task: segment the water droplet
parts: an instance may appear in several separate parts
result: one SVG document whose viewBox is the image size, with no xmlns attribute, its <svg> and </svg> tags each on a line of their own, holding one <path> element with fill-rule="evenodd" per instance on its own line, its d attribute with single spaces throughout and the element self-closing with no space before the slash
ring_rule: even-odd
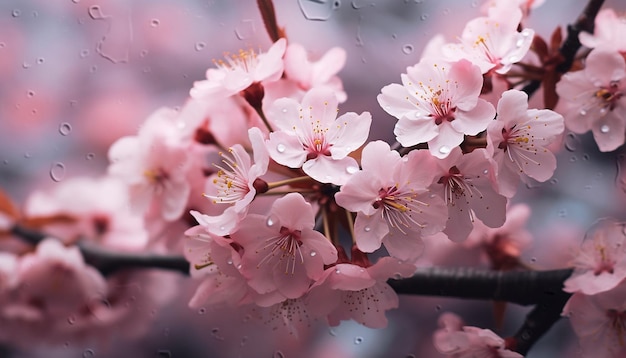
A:
<svg viewBox="0 0 626 358">
<path fill-rule="evenodd" d="M 97 67 L 98 66 L 94 65 L 90 68 L 90 72 L 93 73 L 97 71 Z"/>
<path fill-rule="evenodd" d="M 0 42 L 0 49 L 5 47 L 7 45 L 3 42 Z"/>
<path fill-rule="evenodd" d="M 277 220 L 274 215 L 269 215 L 266 220 L 266 226 L 271 227 L 275 225 L 277 221 Z"/>
<path fill-rule="evenodd" d="M 27 69 L 31 67 L 31 64 L 27 63 L 28 62 L 23 62 L 22 67 L 25 69 Z"/>
<path fill-rule="evenodd" d="M 558 179 L 556 178 L 554 178 L 550 180 L 550 184 L 554 184 L 552 185 L 558 184 Z"/>
<path fill-rule="evenodd" d="M 91 18 L 95 20 L 102 19 L 106 18 L 105 17 L 102 13 L 99 5 L 93 5 L 88 8 L 88 13 Z"/>
<path fill-rule="evenodd" d="M 600 127 L 600 132 L 604 133 L 608 133 L 610 129 L 611 128 L 607 125 L 605 124 Z"/>
<path fill-rule="evenodd" d="M 29 157 L 30 159 L 32 155 L 28 152 L 26 152 L 25 154 L 24 152 L 24 157 L 28 159 Z"/>
<path fill-rule="evenodd" d="M 567 211 L 566 209 L 562 209 L 558 212 L 558 216 L 561 217 L 566 217 L 567 215 Z"/>
<path fill-rule="evenodd" d="M 580 144 L 580 140 L 578 136 L 574 133 L 569 132 L 565 137 L 564 143 L 565 149 L 571 152 L 572 152 L 576 151 L 579 144 Z"/>
<path fill-rule="evenodd" d="M 12 17 L 16 18 L 20 16 L 21 14 L 21 10 L 17 9 L 14 9 L 12 12 Z"/>
<path fill-rule="evenodd" d="M 59 182 L 63 180 L 65 176 L 66 169 L 64 164 L 60 162 L 55 162 L 52 166 L 49 173 L 52 180 L 56 182 Z"/>
<path fill-rule="evenodd" d="M 336 268 L 335 272 L 336 274 L 340 274 L 341 272 L 339 268 Z"/>
<path fill-rule="evenodd" d="M 287 113 L 288 111 L 288 109 L 286 108 L 282 108 L 281 112 L 283 113 Z"/>
<path fill-rule="evenodd" d="M 583 116 L 587 115 L 587 111 L 585 109 L 581 109 L 579 112 L 579 114 Z"/>
<path fill-rule="evenodd" d="M 243 336 L 240 343 L 240 346 L 243 346 L 241 347 L 245 346 L 248 341 L 248 336 Z"/>
<path fill-rule="evenodd" d="M 232 259 L 228 259 L 227 262 L 228 265 L 232 265 L 233 263 Z"/>
<path fill-rule="evenodd" d="M 576 162 L 578 158 L 575 156 L 571 156 L 569 161 L 572 162 Z"/>
<path fill-rule="evenodd" d="M 43 58 L 38 58 L 37 63 L 39 64 L 43 64 L 45 61 L 45 59 Z"/>
<path fill-rule="evenodd" d="M 285 358 L 285 356 L 281 351 L 278 351 L 274 352 L 273 358 Z"/>
<path fill-rule="evenodd" d="M 518 48 L 522 47 L 525 41 L 523 38 L 519 38 L 516 42 L 516 47 L 518 47 Z"/>
<path fill-rule="evenodd" d="M 92 160 L 95 156 L 95 154 L 93 153 L 89 153 L 85 156 L 86 160 Z"/>
<path fill-rule="evenodd" d="M 585 153 L 584 155 L 583 153 L 582 159 L 586 161 L 590 159 L 590 158 L 589 154 Z"/>
<path fill-rule="evenodd" d="M 402 48 L 402 52 L 407 55 L 411 54 L 412 53 L 414 49 L 413 45 L 409 44 L 405 44 Z"/>
<path fill-rule="evenodd" d="M 35 92 L 33 90 L 29 90 L 28 92 L 27 90 L 27 97 L 31 98 L 35 96 Z"/>
<path fill-rule="evenodd" d="M 83 49 L 80 53 L 80 57 L 83 58 L 87 57 L 90 53 L 91 52 L 87 49 Z"/>
<path fill-rule="evenodd" d="M 439 148 L 439 152 L 442 154 L 449 154 L 451 150 L 450 147 L 444 145 Z"/>
<path fill-rule="evenodd" d="M 235 28 L 235 34 L 238 40 L 245 40 L 251 37 L 256 31 L 254 23 L 255 22 L 251 19 L 243 19 L 245 20 L 241 20 L 239 25 Z"/>
<path fill-rule="evenodd" d="M 350 166 L 346 167 L 346 172 L 349 174 L 353 174 L 359 171 L 359 168 L 355 166 Z"/>
<path fill-rule="evenodd" d="M 306 19 L 314 21 L 325 21 L 329 19 L 332 15 L 333 10 L 335 10 L 341 6 L 340 2 L 338 1 L 333 2 L 325 0 L 298 0 L 297 2 L 299 6 L 302 13 Z"/>
<path fill-rule="evenodd" d="M 605 115 L 607 112 L 608 111 L 607 108 L 604 107 L 600 109 L 599 112 L 601 115 Z"/>
<path fill-rule="evenodd" d="M 154 28 L 155 27 L 159 26 L 160 24 L 160 20 L 158 19 L 152 19 L 150 23 L 150 26 Z"/>
<path fill-rule="evenodd" d="M 483 172 L 484 175 L 487 175 L 489 173 L 488 169 L 484 169 Z"/>
<path fill-rule="evenodd" d="M 206 46 L 207 45 L 203 42 L 197 42 L 194 47 L 196 51 L 200 51 L 204 49 Z"/>
<path fill-rule="evenodd" d="M 354 344 L 357 345 L 361 344 L 363 341 L 363 337 L 357 336 L 354 340 Z"/>
<path fill-rule="evenodd" d="M 95 352 L 91 349 L 87 349 L 83 352 L 82 357 L 85 358 L 91 358 L 95 357 Z"/>
<path fill-rule="evenodd" d="M 537 261 L 536 257 L 532 257 L 530 261 L 533 263 L 535 263 Z"/>
<path fill-rule="evenodd" d="M 198 312 L 198 313 L 202 315 L 206 313 L 206 308 L 203 307 L 199 309 Z"/>
<path fill-rule="evenodd" d="M 341 5 L 341 1 L 337 0 L 335 0 L 333 3 L 333 9 L 338 9 Z"/>
<path fill-rule="evenodd" d="M 214 328 L 211 330 L 211 334 L 212 336 L 215 340 L 224 341 L 224 336 L 223 338 L 220 334 L 220 329 L 218 328 Z"/>
<path fill-rule="evenodd" d="M 436 305 L 435 309 L 437 310 L 435 311 L 440 311 L 442 309 L 441 305 Z"/>
<path fill-rule="evenodd" d="M 146 56 L 149 52 L 148 50 L 142 50 L 140 53 L 140 57 L 142 57 L 142 58 Z"/>
<path fill-rule="evenodd" d="M 277 152 L 282 153 L 284 153 L 286 149 L 286 146 L 283 144 L 278 144 L 276 147 Z"/>
<path fill-rule="evenodd" d="M 429 15 L 427 14 L 423 14 L 420 16 L 420 20 L 424 21 L 428 19 Z"/>
<path fill-rule="evenodd" d="M 310 254 L 311 257 L 314 257 L 318 254 L 314 251 L 311 251 Z"/>
<path fill-rule="evenodd" d="M 73 0 L 71 1 L 75 4 L 77 4 L 81 1 L 79 0 Z"/>
<path fill-rule="evenodd" d="M 364 228 L 365 233 L 366 232 L 370 232 L 371 230 L 371 228 L 367 226 L 365 227 Z"/>
<path fill-rule="evenodd" d="M 329 335 L 333 336 L 333 337 L 337 335 L 337 333 L 335 329 L 333 328 L 329 328 Z"/>
<path fill-rule="evenodd" d="M 172 355 L 171 351 L 167 350 L 158 350 L 156 353 L 158 358 L 171 358 L 172 356 Z"/>
<path fill-rule="evenodd" d="M 73 325 L 75 323 L 76 319 L 74 316 L 71 316 L 67 318 L 67 322 L 71 325 Z"/>
<path fill-rule="evenodd" d="M 60 124 L 59 129 L 59 133 L 64 136 L 67 136 L 72 130 L 72 128 L 70 124 L 66 122 L 64 122 Z"/>
</svg>

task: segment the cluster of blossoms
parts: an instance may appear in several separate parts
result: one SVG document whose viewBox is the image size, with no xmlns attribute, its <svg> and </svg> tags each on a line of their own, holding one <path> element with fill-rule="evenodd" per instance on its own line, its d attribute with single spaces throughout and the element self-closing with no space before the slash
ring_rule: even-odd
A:
<svg viewBox="0 0 626 358">
<path fill-rule="evenodd" d="M 180 110 L 161 108 L 149 116 L 136 135 L 119 139 L 110 147 L 108 174 L 102 178 L 65 181 L 52 192 L 34 192 L 22 212 L 4 207 L 0 221 L 3 235 L 10 236 L 13 223 L 40 229 L 50 235 L 33 249 L 24 244 L 6 244 L 0 255 L 0 326 L 16 328 L 0 331 L 0 340 L 14 340 L 25 330 L 53 328 L 61 336 L 114 328 L 147 313 L 127 308 L 128 297 L 137 298 L 124 283 L 138 273 L 131 271 L 105 275 L 86 263 L 75 244 L 86 241 L 121 252 L 174 252 L 183 254 L 190 265 L 190 275 L 200 282 L 189 304 L 192 308 L 221 304 L 254 309 L 271 328 L 296 334 L 317 319 L 336 326 L 343 320 L 353 320 L 373 329 L 387 326 L 386 311 L 398 307 L 398 297 L 387 281 L 412 276 L 419 266 L 439 263 L 437 252 L 449 257 L 455 249 L 478 249 L 493 270 L 512 270 L 524 267 L 518 257 L 531 239 L 523 227 L 530 213 L 525 205 L 509 205 L 521 182 L 549 180 L 556 169 L 556 157 L 550 149 L 567 127 L 578 134 L 592 129 L 600 150 L 613 150 L 624 143 L 626 129 L 625 60 L 624 25 L 610 9 L 599 13 L 594 34 L 581 34 L 581 42 L 591 49 L 583 70 L 565 74 L 556 86 L 565 117 L 552 110 L 529 108 L 528 95 L 522 90 L 516 66 L 527 69 L 535 59 L 529 50 L 538 37 L 522 23 L 536 1 L 492 1 L 485 7 L 483 16 L 470 20 L 456 42 L 446 43 L 442 35 L 435 37 L 417 63 L 400 75 L 400 82 L 384 86 L 376 99 L 385 112 L 397 119 L 394 131 L 397 145 L 368 140 L 372 119 L 370 113 L 341 112 L 338 105 L 348 98 L 337 75 L 346 61 L 346 51 L 336 48 L 313 60 L 302 46 L 279 37 L 267 51 L 241 50 L 218 61 L 190 91 L 190 98 Z M 611 355 L 623 350 L 626 331 L 626 258 L 625 225 L 605 220 L 587 236 L 564 290 L 574 294 L 565 309 L 585 349 L 602 344 Z M 463 325 L 458 317 L 446 313 L 433 339 L 440 353 L 457 357 L 519 357 L 500 337 L 488 330 Z M 149 294 L 152 283 L 163 292 L 164 280 L 144 274 L 143 296 L 157 306 L 170 297 Z M 94 191 L 107 194 L 92 201 Z"/>
</svg>

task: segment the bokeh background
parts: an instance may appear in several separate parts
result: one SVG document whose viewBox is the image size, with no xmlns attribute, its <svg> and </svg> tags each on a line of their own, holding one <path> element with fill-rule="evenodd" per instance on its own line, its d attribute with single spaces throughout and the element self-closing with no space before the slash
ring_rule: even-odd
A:
<svg viewBox="0 0 626 358">
<path fill-rule="evenodd" d="M 194 81 L 202 79 L 212 60 L 242 48 L 268 49 L 270 43 L 254 0 L 1 0 L 0 5 L 0 187 L 21 203 L 33 189 L 51 188 L 69 177 L 102 175 L 106 172 L 108 147 L 120 136 L 132 135 L 149 114 L 161 106 L 177 107 L 183 104 Z M 401 297 L 401 308 L 389 313 L 390 324 L 386 330 L 371 330 L 349 321 L 335 328 L 320 326 L 298 340 L 275 336 L 261 323 L 253 321 L 248 313 L 211 307 L 197 311 L 186 308 L 195 284 L 188 278 L 173 274 L 177 287 L 163 286 L 178 293 L 169 305 L 154 310 L 150 332 L 141 339 L 127 339 L 123 336 L 95 337 L 89 345 L 69 340 L 60 346 L 39 346 L 34 336 L 31 349 L 13 349 L 8 341 L 1 344 L 1 357 L 438 357 L 430 341 L 439 315 L 447 310 L 461 314 L 467 323 L 495 329 L 490 302 L 421 297 Z M 372 113 L 374 120 L 370 139 L 392 140 L 393 119 L 379 108 L 375 98 L 383 86 L 400 80 L 400 73 L 418 61 L 423 48 L 432 36 L 442 32 L 450 42 L 461 33 L 466 21 L 478 16 L 482 1 L 388 0 L 275 0 L 278 20 L 292 42 L 302 43 L 315 58 L 336 45 L 345 48 L 349 58 L 340 75 L 349 98 L 339 110 Z M 545 183 L 532 183 L 522 188 L 513 201 L 528 203 L 533 209 L 528 225 L 536 240 L 523 257 L 528 264 L 543 269 L 564 267 L 569 250 L 579 244 L 585 231 L 597 218 L 609 216 L 625 220 L 626 165 L 622 147 L 613 153 L 599 153 L 590 135 L 565 134 L 558 148 L 558 167 L 553 179 Z M 581 0 L 550 0 L 534 11 L 526 25 L 547 38 L 554 29 L 574 21 L 586 2 Z M 567 357 L 577 354 L 576 341 L 566 319 L 561 321 L 543 338 L 527 357 Z M 514 334 L 528 308 L 510 306 L 500 333 L 504 336 Z M 626 11 L 624 1 L 607 0 L 605 5 Z M 93 192 L 93 201 L 103 193 Z"/>
</svg>

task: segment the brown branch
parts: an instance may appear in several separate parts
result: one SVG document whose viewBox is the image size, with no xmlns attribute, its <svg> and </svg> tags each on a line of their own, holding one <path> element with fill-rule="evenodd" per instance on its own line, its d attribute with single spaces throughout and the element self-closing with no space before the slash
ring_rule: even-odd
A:
<svg viewBox="0 0 626 358">
<path fill-rule="evenodd" d="M 272 0 L 257 0 L 257 5 L 261 14 L 267 32 L 272 42 L 276 42 L 281 38 L 286 38 L 286 35 L 284 29 L 278 26 L 277 21 L 274 5 Z"/>
</svg>

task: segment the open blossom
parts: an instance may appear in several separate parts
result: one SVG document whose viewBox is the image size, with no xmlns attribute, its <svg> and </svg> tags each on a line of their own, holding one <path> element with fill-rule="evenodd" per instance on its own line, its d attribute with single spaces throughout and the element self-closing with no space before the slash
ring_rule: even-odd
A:
<svg viewBox="0 0 626 358">
<path fill-rule="evenodd" d="M 616 286 L 626 278 L 626 236 L 625 232 L 626 224 L 607 219 L 599 221 L 589 230 L 579 251 L 572 263 L 574 270 L 573 275 L 564 282 L 564 290 L 568 292 L 581 292 L 587 295 L 591 295 L 610 290 Z"/>
<path fill-rule="evenodd" d="M 308 289 L 313 280 L 317 280 L 322 274 L 325 266 L 334 263 L 337 259 L 337 250 L 324 235 L 314 230 L 315 219 L 312 207 L 299 193 L 290 193 L 272 203 L 273 205 L 268 216 L 250 214 L 242 221 L 238 230 L 231 235 L 234 242 L 242 246 L 244 250 L 241 259 L 241 272 L 248 280 L 248 284 L 259 293 L 263 294 L 278 291 L 286 299 L 293 299 L 301 297 Z"/>
<path fill-rule="evenodd" d="M 258 191 L 255 185 L 256 180 L 267 172 L 269 157 L 264 147 L 262 134 L 258 128 L 254 127 L 249 130 L 249 136 L 253 147 L 254 163 L 251 163 L 250 156 L 241 145 L 237 144 L 230 148 L 228 154 L 222 154 L 223 159 L 221 164 L 215 164 L 218 170 L 216 174 L 210 177 L 207 186 L 206 197 L 210 199 L 216 204 L 224 204 L 229 205 L 220 216 L 211 216 L 192 210 L 191 213 L 196 219 L 207 231 L 217 235 L 228 235 L 234 231 L 243 217 L 247 214 L 249 206 Z"/>
<path fill-rule="evenodd" d="M 626 33 L 626 18 L 623 14 L 620 16 L 611 8 L 605 8 L 600 10 L 595 18 L 594 33 L 592 34 L 583 31 L 579 33 L 579 41 L 585 46 L 590 48 L 601 49 L 626 53 L 626 37 L 622 34 Z"/>
<path fill-rule="evenodd" d="M 190 192 L 190 186 L 187 180 L 187 170 L 190 164 L 190 160 L 185 147 L 173 133 L 178 133 L 174 124 L 176 111 L 166 108 L 162 108 L 153 113 L 140 130 L 137 136 L 129 136 L 118 139 L 109 149 L 108 156 L 111 163 L 108 169 L 109 174 L 120 178 L 128 185 L 131 203 L 138 212 L 145 213 L 149 208 L 151 204 L 157 206 L 163 219 L 170 221 L 176 220 L 183 214 Z"/>
<path fill-rule="evenodd" d="M 528 96 L 523 92 L 516 90 L 510 90 L 503 93 L 501 99 L 498 104 L 497 119 L 490 124 L 487 131 L 488 135 L 488 148 L 493 151 L 493 157 L 498 166 L 497 178 L 500 193 L 510 198 L 515 194 L 521 176 L 527 176 L 541 182 L 548 180 L 553 174 L 556 167 L 556 159 L 553 153 L 546 148 L 564 130 L 563 117 L 559 114 L 550 110 L 528 109 Z"/>
<path fill-rule="evenodd" d="M 506 6 L 501 5 L 489 8 L 489 16 L 476 18 L 467 23 L 458 44 L 450 44 L 442 49 L 447 59 L 454 60 L 467 59 L 479 67 L 482 73 L 493 71 L 499 74 L 506 74 L 513 64 L 521 60 L 527 53 L 533 40 L 534 34 L 533 29 L 525 29 L 518 33 L 518 26 L 522 17 L 522 11 L 513 3 Z"/>
<path fill-rule="evenodd" d="M 626 127 L 626 72 L 626 61 L 618 52 L 598 49 L 590 52 L 586 59 L 585 68 L 580 71 L 566 73 L 557 84 L 556 91 L 566 106 L 564 113 L 566 127 L 576 133 L 583 133 L 592 130 L 596 143 L 601 151 L 612 151 L 624 143 Z"/>
<path fill-rule="evenodd" d="M 626 283 L 622 282 L 619 286 L 611 290 L 593 295 L 588 295 L 581 293 L 575 293 L 568 301 L 563 310 L 563 315 L 569 317 L 572 327 L 578 338 L 584 357 L 605 358 L 623 357 L 626 352 L 626 299 Z"/>
<path fill-rule="evenodd" d="M 468 326 L 463 326 L 463 322 L 457 315 L 450 313 L 444 313 L 439 319 L 439 325 L 441 328 L 434 333 L 433 338 L 434 344 L 438 351 L 447 356 L 458 358 L 523 358 L 521 354 L 509 350 L 505 348 L 505 341 L 491 330 Z"/>
<path fill-rule="evenodd" d="M 217 68 L 209 68 L 206 73 L 207 80 L 199 81 L 195 82 L 189 94 L 195 98 L 202 98 L 214 95 L 218 95 L 222 97 L 230 96 L 244 90 L 255 83 L 259 83 L 263 81 L 276 81 L 282 74 L 284 66 L 282 58 L 285 52 L 286 46 L 286 40 L 282 38 L 273 44 L 266 53 L 257 54 L 252 50 L 241 50 L 235 54 L 225 54 L 225 60 L 220 60 L 214 61 Z"/>
<path fill-rule="evenodd" d="M 497 193 L 493 185 L 494 166 L 492 160 L 485 149 L 477 149 L 467 154 L 462 154 L 460 148 L 454 148 L 448 157 L 437 162 L 436 181 L 431 187 L 432 191 L 442 196 L 448 207 L 449 218 L 444 232 L 450 240 L 459 242 L 466 239 L 472 230 L 475 216 L 481 219 L 483 223 L 489 227 L 495 228 L 503 225 L 506 218 L 506 210 L 507 198 Z"/>
<path fill-rule="evenodd" d="M 434 160 L 427 151 L 411 151 L 406 158 L 402 159 L 397 151 L 392 151 L 386 142 L 376 141 L 367 144 L 362 153 L 362 164 L 363 170 L 355 173 L 335 196 L 337 204 L 357 214 L 354 227 L 356 243 L 359 249 L 365 252 L 372 252 L 378 249 L 382 243 L 392 256 L 405 260 L 415 259 L 421 254 L 423 247 L 421 235 L 435 234 L 444 228 L 447 217 L 447 211 L 445 205 L 440 197 L 432 195 L 427 189 L 434 179 Z"/>
<path fill-rule="evenodd" d="M 445 158 L 453 148 L 461 144 L 465 135 L 475 135 L 486 129 L 495 116 L 495 110 L 493 106 L 479 97 L 483 83 L 480 69 L 466 60 L 451 63 L 433 59 L 424 59 L 415 65 L 407 68 L 407 73 L 401 75 L 402 84 L 391 84 L 383 88 L 377 98 L 380 105 L 386 112 L 399 119 L 394 130 L 397 139 L 403 146 L 408 147 L 421 143 L 427 142 L 431 153 L 438 158 Z"/>
<path fill-rule="evenodd" d="M 360 147 L 368 138 L 371 122 L 371 116 L 367 111 L 359 115 L 353 112 L 345 113 L 337 118 L 337 98 L 333 91 L 326 88 L 315 88 L 306 93 L 301 103 L 289 98 L 282 98 L 275 102 L 268 116 L 276 125 L 278 130 L 270 133 L 267 148 L 271 157 L 278 163 L 293 168 L 301 168 L 307 174 L 319 182 L 343 185 L 358 168 L 356 160 L 347 155 Z"/>
</svg>

